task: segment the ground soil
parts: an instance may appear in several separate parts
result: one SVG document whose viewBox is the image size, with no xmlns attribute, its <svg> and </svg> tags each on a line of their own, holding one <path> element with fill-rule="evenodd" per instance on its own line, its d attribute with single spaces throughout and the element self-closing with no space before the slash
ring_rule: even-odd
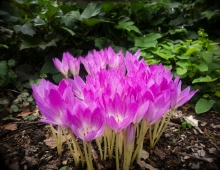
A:
<svg viewBox="0 0 220 170">
<path fill-rule="evenodd" d="M 153 150 L 149 149 L 149 143 L 146 135 L 143 150 L 150 155 L 142 159 L 138 163 L 136 162 L 129 168 L 134 170 L 151 169 L 158 169 L 163 170 L 168 169 L 179 170 L 188 169 L 215 170 L 220 169 L 220 113 L 210 111 L 204 114 L 196 115 L 192 106 L 188 104 L 180 108 L 173 116 L 165 132 Z M 13 101 L 16 97 L 16 93 L 5 91 L 1 93 L 1 100 L 5 99 L 9 101 L 0 115 L 0 160 L 1 162 L 0 169 L 5 170 L 25 170 L 29 169 L 48 170 L 58 170 L 62 168 L 66 170 L 69 169 L 75 170 L 84 168 L 74 167 L 74 163 L 67 146 L 66 142 L 64 142 L 62 156 L 58 156 L 57 151 L 51 136 L 50 127 L 46 124 L 38 122 L 37 119 L 33 121 L 23 119 L 24 114 L 21 116 L 17 116 L 18 114 L 31 112 L 27 115 L 36 114 L 35 105 L 34 103 L 22 107 L 20 111 L 16 113 L 12 113 L 14 119 L 2 120 L 2 119 L 10 114 L 9 109 Z M 93 156 L 97 157 L 93 161 L 94 169 L 101 170 L 115 170 L 115 164 L 114 160 L 101 161 L 97 155 L 95 145 L 93 148 Z M 189 116 L 192 115 L 198 122 L 198 127 L 185 128 L 181 125 L 184 120 L 183 116 Z"/>
</svg>

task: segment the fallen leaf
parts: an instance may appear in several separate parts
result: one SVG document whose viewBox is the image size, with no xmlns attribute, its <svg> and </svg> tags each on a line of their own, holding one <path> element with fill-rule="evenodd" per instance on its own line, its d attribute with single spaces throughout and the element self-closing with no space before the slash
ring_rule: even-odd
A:
<svg viewBox="0 0 220 170">
<path fill-rule="evenodd" d="M 44 140 L 44 143 L 48 146 L 52 148 L 52 149 L 57 147 L 56 142 L 54 138 L 50 137 L 49 139 Z"/>
<path fill-rule="evenodd" d="M 157 147 L 154 149 L 155 156 L 156 154 L 162 161 L 165 157 L 167 155 Z"/>
<path fill-rule="evenodd" d="M 29 115 L 33 113 L 34 112 L 29 112 L 31 111 L 27 108 L 26 110 L 17 115 L 18 116 L 24 117 Z"/>
<path fill-rule="evenodd" d="M 37 159 L 33 157 L 25 156 L 25 159 L 28 163 L 30 167 L 33 167 L 37 165 L 38 164 L 38 160 Z"/>
<path fill-rule="evenodd" d="M 146 168 L 150 170 L 158 170 L 158 169 L 153 167 L 149 164 L 148 164 L 143 161 L 137 160 L 137 163 L 141 168 L 142 169 L 144 170 Z"/>
<path fill-rule="evenodd" d="M 141 158 L 145 159 L 144 160 L 148 158 L 149 157 L 149 153 L 147 151 L 143 150 L 142 150 L 141 154 Z"/>
<path fill-rule="evenodd" d="M 193 118 L 193 116 L 191 115 L 187 117 L 185 116 L 184 115 L 184 119 L 193 126 L 196 127 L 198 127 L 198 120 Z"/>
<path fill-rule="evenodd" d="M 2 127 L 7 130 L 11 130 L 12 131 L 17 130 L 17 124 L 8 123 L 8 124 L 3 125 Z"/>
</svg>

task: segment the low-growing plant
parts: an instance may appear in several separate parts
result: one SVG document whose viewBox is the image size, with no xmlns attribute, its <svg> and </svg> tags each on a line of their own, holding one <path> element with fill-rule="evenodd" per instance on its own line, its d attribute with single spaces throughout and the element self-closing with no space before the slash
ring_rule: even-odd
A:
<svg viewBox="0 0 220 170">
<path fill-rule="evenodd" d="M 123 158 L 123 169 L 128 170 L 135 160 L 140 160 L 145 136 L 148 132 L 150 139 L 150 148 L 154 148 L 167 126 L 174 111 L 189 100 L 197 91 L 190 92 L 189 86 L 182 90 L 181 87 L 182 83 L 179 76 L 174 79 L 170 69 L 164 68 L 162 64 L 148 66 L 140 56 L 140 50 L 133 54 L 127 51 L 124 56 L 121 49 L 117 54 L 111 47 L 106 49 L 98 51 L 94 50 L 85 57 L 75 58 L 68 52 L 63 53 L 63 57 L 61 61 L 57 58 L 53 59 L 55 67 L 62 73 L 64 77 L 58 85 L 53 84 L 43 78 L 38 85 L 32 84 L 33 94 L 40 111 L 45 117 L 40 121 L 50 124 L 52 132 L 56 142 L 58 154 L 62 155 L 62 139 L 63 133 L 66 138 L 70 151 L 76 166 L 84 166 L 84 158 L 87 165 L 87 169 L 93 170 L 92 155 L 92 141 L 95 140 L 98 148 L 101 160 L 112 159 L 115 154 L 116 169 L 119 170 L 119 161 Z M 84 81 L 79 75 L 80 67 L 80 62 L 83 64 L 87 74 Z M 83 143 L 83 152 L 76 139 L 81 139 Z M 71 141 L 66 137 L 68 132 L 71 136 Z M 57 131 L 55 130 L 53 125 L 57 125 Z M 70 70 L 71 73 L 70 78 L 68 73 Z"/>
</svg>

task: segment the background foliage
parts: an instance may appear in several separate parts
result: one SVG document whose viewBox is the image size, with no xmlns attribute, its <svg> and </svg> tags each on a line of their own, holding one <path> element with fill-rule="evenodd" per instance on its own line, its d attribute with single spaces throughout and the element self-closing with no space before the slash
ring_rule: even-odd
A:
<svg viewBox="0 0 220 170">
<path fill-rule="evenodd" d="M 1 37 L 0 42 L 0 88 L 10 87 L 20 90 L 30 87 L 30 82 L 37 82 L 41 77 L 46 77 L 55 82 L 59 82 L 62 76 L 55 68 L 52 62 L 52 58 L 60 57 L 64 51 L 68 51 L 77 57 L 81 55 L 85 56 L 87 52 L 93 49 L 100 49 L 111 46 L 117 51 L 121 49 L 134 52 L 138 49 L 142 50 L 141 55 L 149 64 L 161 62 L 172 69 L 174 75 L 180 75 L 185 85 L 189 85 L 194 89 L 198 88 L 199 92 L 194 99 L 197 101 L 196 108 L 196 113 L 202 113 L 212 108 L 218 111 L 220 110 L 220 48 L 218 44 L 220 32 L 218 26 L 220 23 L 220 2 L 217 0 L 210 1 L 206 0 L 181 0 L 171 1 L 167 0 L 155 1 L 105 1 L 95 2 L 75 1 L 27 0 L 12 0 L 8 1 L 1 1 L 0 16 L 0 33 Z"/>
</svg>

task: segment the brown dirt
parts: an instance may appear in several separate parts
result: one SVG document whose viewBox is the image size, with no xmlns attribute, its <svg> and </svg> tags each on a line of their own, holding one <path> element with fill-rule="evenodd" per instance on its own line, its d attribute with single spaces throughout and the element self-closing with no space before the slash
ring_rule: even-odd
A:
<svg viewBox="0 0 220 170">
<path fill-rule="evenodd" d="M 149 155 L 149 157 L 134 164 L 130 169 L 136 170 L 147 169 L 152 169 L 156 168 L 161 170 L 170 169 L 176 169 L 180 170 L 187 169 L 199 169 L 204 170 L 208 169 L 217 170 L 220 166 L 220 113 L 210 111 L 204 114 L 196 115 L 193 110 L 195 110 L 188 105 L 186 105 L 176 112 L 165 132 L 159 141 L 154 150 L 150 150 L 147 138 L 143 148 Z M 64 143 L 62 157 L 58 156 L 57 151 L 52 140 L 50 143 L 51 132 L 48 125 L 40 123 L 36 120 L 32 121 L 25 120 L 21 117 L 16 116 L 23 111 L 11 114 L 16 119 L 10 120 L 1 120 L 10 114 L 9 111 L 10 106 L 16 95 L 10 92 L 2 92 L 0 97 L 10 101 L 8 105 L 5 105 L 5 109 L 0 115 L 0 168 L 6 170 L 22 170 L 31 169 L 46 170 L 44 169 L 58 170 L 67 165 L 71 170 L 82 169 L 74 167 L 74 163 L 66 143 Z M 115 170 L 115 161 L 101 161 L 98 157 L 93 160 L 94 169 L 102 170 Z M 191 129 L 182 127 L 183 116 L 189 116 L 192 115 L 200 122 L 198 128 L 192 127 Z M 29 111 L 33 111 L 35 105 L 33 103 L 21 108 L 25 113 L 25 109 L 29 108 Z M 6 130 L 3 126 L 10 123 L 15 125 L 11 126 L 7 125 L 10 130 Z M 96 156 L 96 149 L 95 147 L 92 154 Z"/>
</svg>

